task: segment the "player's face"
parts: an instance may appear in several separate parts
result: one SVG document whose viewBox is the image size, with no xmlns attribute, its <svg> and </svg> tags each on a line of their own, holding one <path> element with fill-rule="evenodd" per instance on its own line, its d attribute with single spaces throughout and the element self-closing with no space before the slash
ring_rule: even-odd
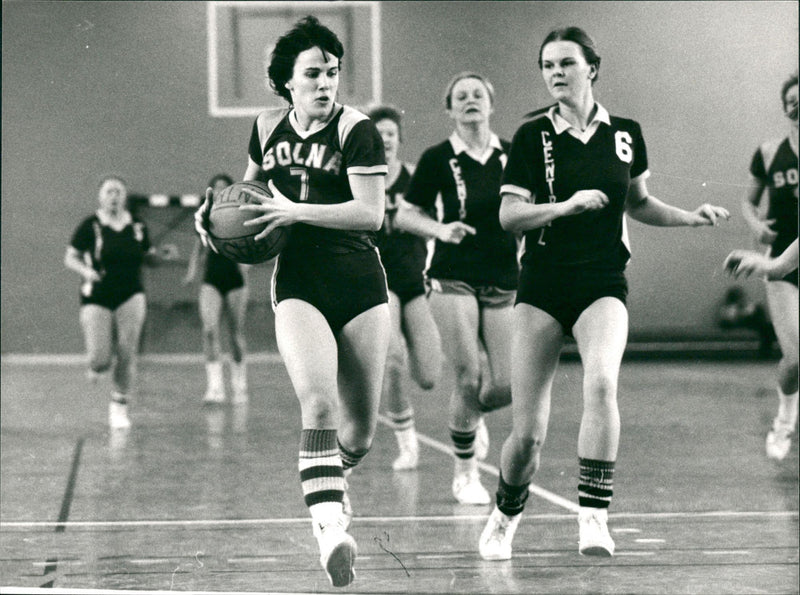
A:
<svg viewBox="0 0 800 595">
<path fill-rule="evenodd" d="M 548 43 L 542 50 L 542 74 L 548 90 L 554 99 L 570 103 L 576 102 L 591 90 L 591 84 L 596 72 L 595 67 L 587 63 L 581 48 L 576 42 L 559 40 Z"/>
<path fill-rule="evenodd" d="M 213 191 L 215 195 L 219 193 L 227 187 L 228 185 L 227 181 L 223 179 L 217 179 L 214 184 L 213 189 Z"/>
<path fill-rule="evenodd" d="M 98 193 L 98 198 L 101 209 L 115 215 L 125 209 L 127 196 L 127 191 L 124 185 L 120 180 L 110 179 L 103 182 Z"/>
<path fill-rule="evenodd" d="M 325 120 L 331 114 L 337 93 L 339 81 L 339 59 L 315 46 L 300 53 L 295 60 L 292 78 L 286 83 L 286 87 L 289 91 L 299 119 L 314 120 Z"/>
<path fill-rule="evenodd" d="M 493 111 L 490 93 L 483 81 L 475 78 L 465 78 L 456 82 L 451 91 L 451 107 L 449 111 L 450 117 L 461 123 L 487 121 Z"/>
<path fill-rule="evenodd" d="M 396 158 L 398 149 L 400 142 L 399 127 L 393 120 L 387 119 L 376 121 L 376 127 L 383 141 L 385 154 L 387 160 L 392 160 Z"/>
<path fill-rule="evenodd" d="M 798 86 L 796 85 L 789 88 L 784 97 L 784 102 L 785 106 L 784 111 L 787 117 L 797 125 L 798 119 Z"/>
</svg>

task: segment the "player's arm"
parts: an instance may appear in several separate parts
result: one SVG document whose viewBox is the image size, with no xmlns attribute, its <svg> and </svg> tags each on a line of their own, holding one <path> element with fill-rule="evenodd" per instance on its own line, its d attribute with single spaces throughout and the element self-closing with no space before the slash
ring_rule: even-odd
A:
<svg viewBox="0 0 800 595">
<path fill-rule="evenodd" d="M 204 254 L 202 242 L 199 238 L 195 240 L 189 256 L 186 273 L 182 283 L 188 284 L 194 281 L 200 269 Z"/>
<path fill-rule="evenodd" d="M 726 209 L 705 203 L 693 211 L 687 211 L 665 203 L 648 193 L 646 182 L 646 175 L 642 174 L 631 181 L 625 207 L 626 213 L 636 220 L 648 225 L 665 227 L 686 226 L 698 226 L 717 225 L 720 219 L 728 220 L 730 215 Z"/>
<path fill-rule="evenodd" d="M 577 191 L 567 201 L 537 204 L 531 199 L 522 194 L 506 191 L 502 193 L 502 200 L 499 215 L 500 223 L 504 230 L 518 234 L 545 226 L 559 218 L 579 214 L 587 211 L 601 209 L 608 204 L 608 197 L 601 190 L 590 189 Z"/>
<path fill-rule="evenodd" d="M 245 225 L 267 224 L 264 230 L 253 238 L 259 240 L 267 236 L 276 227 L 304 223 L 327 228 L 343 230 L 364 230 L 377 231 L 382 226 L 385 208 L 385 176 L 381 174 L 349 174 L 348 178 L 353 200 L 337 204 L 317 204 L 291 201 L 276 188 L 272 180 L 267 182 L 273 197 L 264 203 L 243 205 L 239 209 L 252 211 L 256 214 L 262 213 L 245 223 Z M 249 166 L 246 175 L 253 175 L 254 170 Z"/>
<path fill-rule="evenodd" d="M 735 250 L 730 253 L 725 260 L 723 267 L 733 278 L 747 277 L 751 275 L 763 276 L 770 280 L 777 280 L 781 279 L 798 268 L 798 239 L 795 239 L 780 256 L 773 258 L 751 250 Z"/>
<path fill-rule="evenodd" d="M 395 228 L 426 238 L 432 238 L 447 243 L 459 244 L 466 235 L 474 235 L 476 232 L 475 228 L 461 221 L 455 221 L 447 223 L 439 222 L 432 217 L 420 206 L 404 201 L 398 205 L 398 209 L 395 219 Z"/>
<path fill-rule="evenodd" d="M 90 281 L 94 282 L 99 281 L 101 277 L 98 272 L 84 261 L 83 253 L 71 245 L 67 247 L 64 258 L 64 264 L 66 268 L 77 273 L 86 281 Z"/>
<path fill-rule="evenodd" d="M 759 213 L 759 207 L 766 185 L 765 181 L 752 175 L 747 190 L 741 202 L 741 211 L 744 219 L 755 238 L 762 244 L 771 244 L 777 236 L 776 232 L 771 227 L 775 222 L 775 220 L 763 220 Z"/>
</svg>

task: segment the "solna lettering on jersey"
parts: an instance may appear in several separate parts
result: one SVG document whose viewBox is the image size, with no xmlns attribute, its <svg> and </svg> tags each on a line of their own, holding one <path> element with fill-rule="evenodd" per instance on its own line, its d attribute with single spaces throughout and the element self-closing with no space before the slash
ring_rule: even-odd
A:
<svg viewBox="0 0 800 595">
<path fill-rule="evenodd" d="M 266 172 L 278 165 L 284 167 L 294 165 L 315 169 L 320 169 L 338 176 L 343 158 L 341 152 L 330 149 L 327 145 L 316 143 L 305 144 L 301 142 L 280 141 L 265 152 L 262 162 L 262 167 Z"/>
</svg>

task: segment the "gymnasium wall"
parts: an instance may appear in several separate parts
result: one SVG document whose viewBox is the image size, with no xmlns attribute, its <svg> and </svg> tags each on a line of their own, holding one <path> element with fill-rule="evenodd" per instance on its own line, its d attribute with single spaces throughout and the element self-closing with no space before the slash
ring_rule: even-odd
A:
<svg viewBox="0 0 800 595">
<path fill-rule="evenodd" d="M 425 148 L 449 136 L 452 127 L 441 102 L 443 87 L 454 73 L 468 68 L 489 76 L 497 90 L 494 130 L 509 140 L 524 113 L 549 102 L 535 62 L 541 40 L 553 26 L 580 25 L 596 38 L 602 62 L 596 96 L 612 113 L 637 119 L 643 127 L 653 174 L 648 186 L 654 195 L 688 209 L 706 200 L 729 208 L 735 219 L 717 229 L 660 229 L 629 223 L 634 255 L 629 267 L 631 334 L 715 334 L 714 311 L 730 282 L 720 272 L 720 262 L 731 248 L 752 245 L 738 211 L 750 157 L 759 142 L 787 131 L 780 104 L 780 84 L 798 65 L 798 4 L 794 2 L 380 2 L 383 99 L 405 109 L 403 158 L 414 162 Z M 212 173 L 223 171 L 242 176 L 252 117 L 213 118 L 208 115 L 207 89 L 206 2 L 26 2 L 5 0 L 2 12 L 2 353 L 77 353 L 83 350 L 77 319 L 77 277 L 62 266 L 63 253 L 75 225 L 96 207 L 96 184 L 102 173 L 120 172 L 134 193 L 200 194 Z M 174 266 L 147 275 L 154 304 L 192 304 L 194 289 L 180 284 L 183 268 Z M 269 328 L 268 267 L 258 267 L 251 300 L 262 329 Z M 199 336 L 187 326 L 182 351 L 199 350 Z M 763 299 L 763 290 L 756 281 L 744 285 L 755 300 Z"/>
</svg>

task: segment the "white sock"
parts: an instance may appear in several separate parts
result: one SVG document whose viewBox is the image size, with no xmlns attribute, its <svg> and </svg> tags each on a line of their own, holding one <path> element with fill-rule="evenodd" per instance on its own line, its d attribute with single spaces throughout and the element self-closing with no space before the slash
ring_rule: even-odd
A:
<svg viewBox="0 0 800 595">
<path fill-rule="evenodd" d="M 208 389 L 211 390 L 222 390 L 224 385 L 223 380 L 223 370 L 221 361 L 208 361 L 205 365 L 206 369 Z"/>
<path fill-rule="evenodd" d="M 784 394 L 780 387 L 777 390 L 779 398 L 778 420 L 783 424 L 789 426 L 792 430 L 795 428 L 798 418 L 798 391 L 788 395 Z"/>
<path fill-rule="evenodd" d="M 417 450 L 418 444 L 415 428 L 412 421 L 412 426 L 402 430 L 395 430 L 395 434 L 400 450 Z"/>
<path fill-rule="evenodd" d="M 322 502 L 308 507 L 313 521 L 318 524 L 329 524 L 337 521 L 343 513 L 342 503 L 338 502 Z"/>
<path fill-rule="evenodd" d="M 247 376 L 246 363 L 243 361 L 239 362 L 231 361 L 231 382 L 235 391 L 240 392 L 247 392 Z"/>
</svg>

